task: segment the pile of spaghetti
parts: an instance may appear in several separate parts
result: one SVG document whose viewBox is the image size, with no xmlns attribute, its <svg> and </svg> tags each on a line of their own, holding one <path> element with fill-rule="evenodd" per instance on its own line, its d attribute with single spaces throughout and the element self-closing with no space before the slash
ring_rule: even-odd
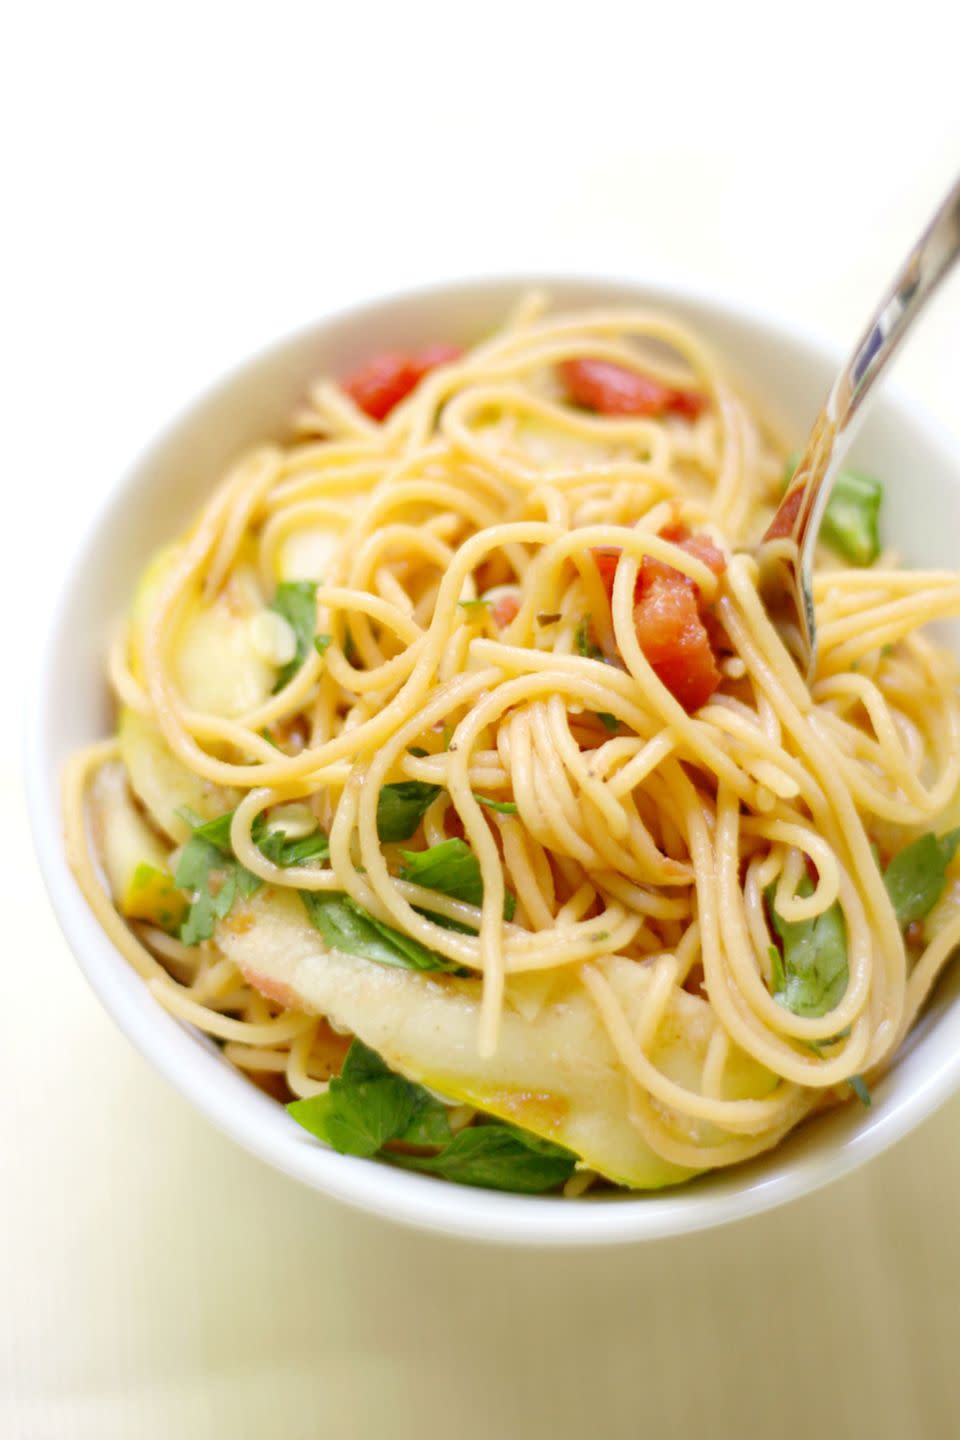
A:
<svg viewBox="0 0 960 1440">
<path fill-rule="evenodd" d="M 286 439 L 244 456 L 214 491 L 187 534 L 150 565 L 109 661 L 120 712 L 117 735 L 76 758 L 67 777 L 67 831 L 74 870 L 104 927 L 165 1008 L 214 1039 L 225 1055 L 334 1148 L 473 1184 L 578 1194 L 598 1179 L 637 1188 L 665 1185 L 771 1148 L 813 1110 L 871 1093 L 960 938 L 959 832 L 960 720 L 956 662 L 922 627 L 960 612 L 960 577 L 901 569 L 877 545 L 878 484 L 850 473 L 832 505 L 816 580 L 820 667 L 809 689 L 764 610 L 751 554 L 783 491 L 785 456 L 696 338 L 665 315 L 626 309 L 550 316 L 534 296 L 481 344 L 378 355 L 339 379 L 317 382 Z"/>
</svg>

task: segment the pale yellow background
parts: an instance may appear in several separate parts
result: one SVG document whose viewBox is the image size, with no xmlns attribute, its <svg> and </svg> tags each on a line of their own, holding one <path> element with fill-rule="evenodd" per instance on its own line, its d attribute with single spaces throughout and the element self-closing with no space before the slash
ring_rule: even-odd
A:
<svg viewBox="0 0 960 1440">
<path fill-rule="evenodd" d="M 538 265 L 687 276 L 846 342 L 960 159 L 954 39 L 944 3 L 854 6 L 691 5 L 650 21 L 639 6 L 514 4 L 483 5 L 208 5 L 27 7 L 4 45 L 1 130 L 7 152 L 2 481 L 6 517 L 26 507 L 22 528 L 5 530 L 0 952 L 0 1435 L 18 1440 L 112 1440 L 129 1437 L 502 1437 L 951 1436 L 960 1431 L 960 1099 L 889 1155 L 833 1189 L 758 1220 L 700 1237 L 596 1255 L 521 1254 L 435 1240 L 353 1215 L 265 1169 L 212 1131 L 141 1061 L 98 1008 L 59 937 L 35 873 L 19 792 L 17 703 L 52 583 L 89 505 L 169 412 L 233 358 L 327 306 L 389 285 L 463 271 Z M 898 380 L 960 438 L 960 295 L 955 285 L 901 365 Z"/>
</svg>

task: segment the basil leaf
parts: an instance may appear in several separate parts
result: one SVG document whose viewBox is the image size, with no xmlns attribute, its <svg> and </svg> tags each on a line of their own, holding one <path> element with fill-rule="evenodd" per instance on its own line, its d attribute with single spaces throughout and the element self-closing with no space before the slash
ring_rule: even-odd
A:
<svg viewBox="0 0 960 1440">
<path fill-rule="evenodd" d="M 619 728 L 619 721 L 616 716 L 608 712 L 597 712 L 597 717 L 608 731 L 612 733 Z"/>
<path fill-rule="evenodd" d="M 402 932 L 378 920 L 347 896 L 339 892 L 313 892 L 300 890 L 299 894 L 311 923 L 319 931 L 330 948 L 395 967 L 420 971 L 444 970 L 451 971 L 459 968 L 457 964 L 430 950 Z"/>
<path fill-rule="evenodd" d="M 396 842 L 410 839 L 416 831 L 426 811 L 441 792 L 441 787 L 418 781 L 405 781 L 383 786 L 379 792 L 377 806 L 377 826 L 379 838 L 385 842 Z"/>
<path fill-rule="evenodd" d="M 851 470 L 841 470 L 836 479 L 822 522 L 821 534 L 823 541 L 854 565 L 862 567 L 874 563 L 880 551 L 878 520 L 883 491 L 881 483 L 873 478 Z M 800 458 L 799 452 L 787 460 L 785 475 L 787 484 L 792 478 Z"/>
<path fill-rule="evenodd" d="M 395 1075 L 379 1054 L 355 1038 L 344 1062 L 340 1082 L 348 1085 L 385 1077 L 400 1081 L 412 1092 L 413 1110 L 410 1118 L 402 1129 L 387 1138 L 391 1140 L 395 1139 L 407 1144 L 429 1147 L 445 1144 L 451 1137 L 447 1107 L 423 1087 Z"/>
<path fill-rule="evenodd" d="M 314 641 L 316 626 L 316 583 L 312 581 L 294 581 L 279 583 L 270 607 L 290 624 L 296 640 L 296 651 L 294 657 L 279 670 L 274 688 L 274 693 L 288 684 L 303 663 Z"/>
<path fill-rule="evenodd" d="M 839 901 L 811 920 L 792 922 L 784 920 L 774 908 L 775 886 L 771 885 L 765 893 L 770 919 L 782 943 L 783 985 L 775 991 L 775 998 L 786 1008 L 799 1016 L 814 1018 L 826 1014 L 838 1004 L 846 989 L 848 977 L 846 927 Z M 812 893 L 812 884 L 805 878 L 797 892 L 802 896 Z"/>
<path fill-rule="evenodd" d="M 939 837 L 929 832 L 904 849 L 890 862 L 883 877 L 901 928 L 905 928 L 928 914 L 942 894 L 946 881 L 946 869 L 960 845 L 960 828 Z"/>
<path fill-rule="evenodd" d="M 400 1166 L 433 1174 L 455 1183 L 519 1193 L 539 1193 L 556 1188 L 570 1178 L 578 1159 L 571 1151 L 504 1123 L 495 1122 L 468 1127 L 462 1130 L 435 1156 L 389 1154 L 391 1162 Z"/>
<path fill-rule="evenodd" d="M 314 647 L 318 654 L 323 655 L 329 647 L 333 640 L 333 635 L 325 633 L 319 633 L 314 636 L 313 643 Z"/>
<path fill-rule="evenodd" d="M 400 851 L 405 863 L 400 870 L 400 878 L 478 906 L 483 902 L 483 886 L 478 859 L 463 839 L 452 838 L 422 851 Z M 512 920 L 516 906 L 516 897 L 507 891 L 504 898 L 504 918 L 508 921 Z"/>
</svg>

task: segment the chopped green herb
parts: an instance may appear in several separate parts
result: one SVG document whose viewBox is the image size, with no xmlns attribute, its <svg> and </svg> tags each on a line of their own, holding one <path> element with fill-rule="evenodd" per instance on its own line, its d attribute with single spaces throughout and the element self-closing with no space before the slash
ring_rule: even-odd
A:
<svg viewBox="0 0 960 1440">
<path fill-rule="evenodd" d="M 174 881 L 179 888 L 193 894 L 193 900 L 181 927 L 180 938 L 184 944 L 193 945 L 212 937 L 215 921 L 228 915 L 237 896 L 250 897 L 263 882 L 239 863 L 233 854 L 230 838 L 233 810 L 207 822 L 186 807 L 177 812 L 192 828 L 192 834 L 182 850 Z M 265 816 L 259 815 L 252 826 L 251 835 L 261 852 L 274 863 L 283 867 L 328 857 L 329 847 L 326 835 L 320 829 L 298 840 L 288 842 L 282 830 L 270 831 Z"/>
<path fill-rule="evenodd" d="M 616 716 L 608 712 L 597 712 L 597 717 L 608 731 L 612 733 L 619 728 L 619 721 Z"/>
<path fill-rule="evenodd" d="M 345 635 L 343 649 L 344 656 L 348 664 L 353 665 L 357 657 L 356 646 L 351 631 L 347 628 Z"/>
<path fill-rule="evenodd" d="M 837 477 L 824 517 L 821 532 L 823 541 L 855 566 L 868 566 L 875 561 L 880 551 L 878 525 L 879 511 L 883 493 L 880 481 L 851 470 L 841 470 Z M 800 458 L 799 452 L 789 456 L 785 471 L 786 484 L 792 479 Z"/>
<path fill-rule="evenodd" d="M 314 636 L 313 644 L 316 651 L 322 656 L 333 642 L 333 635 L 325 633 L 319 633 Z"/>
<path fill-rule="evenodd" d="M 765 893 L 771 922 L 782 943 L 783 984 L 777 987 L 775 998 L 795 1015 L 818 1018 L 836 1007 L 845 992 L 848 979 L 846 928 L 842 910 L 838 901 L 813 919 L 797 922 L 785 921 L 774 908 L 775 886 L 771 885 Z M 802 897 L 811 894 L 814 887 L 805 876 L 797 891 Z"/>
<path fill-rule="evenodd" d="M 340 1152 L 361 1156 L 372 1156 L 393 1140 L 423 1146 L 443 1146 L 451 1137 L 447 1109 L 424 1089 L 389 1070 L 379 1056 L 355 1039 L 347 1055 L 341 1076 L 332 1080 L 326 1093 L 293 1102 L 287 1107 L 290 1114 L 305 1128 Z"/>
<path fill-rule="evenodd" d="M 510 814 L 514 814 L 518 813 L 518 807 L 516 803 L 511 801 L 498 801 L 489 797 L 482 795 L 477 792 L 472 793 L 477 802 L 489 809 L 499 813 Z"/>
<path fill-rule="evenodd" d="M 329 842 L 325 833 L 319 829 L 304 837 L 292 840 L 287 839 L 284 831 L 279 828 L 273 831 L 267 830 L 255 839 L 258 847 L 265 857 L 278 866 L 284 868 L 302 864 L 311 860 L 326 860 L 329 855 Z"/>
<path fill-rule="evenodd" d="M 379 838 L 385 842 L 397 842 L 410 839 L 416 831 L 426 811 L 441 792 L 442 787 L 418 781 L 404 781 L 383 786 L 379 793 L 377 807 L 377 825 Z"/>
<path fill-rule="evenodd" d="M 575 631 L 575 643 L 577 652 L 581 657 L 597 659 L 602 658 L 603 652 L 590 638 L 591 615 L 587 613 L 580 621 Z"/>
<path fill-rule="evenodd" d="M 946 881 L 946 869 L 960 845 L 960 828 L 939 837 L 931 833 L 926 834 L 900 852 L 888 865 L 883 877 L 901 928 L 905 928 L 928 914 L 942 894 Z"/>
<path fill-rule="evenodd" d="M 860 1074 L 849 1077 L 848 1083 L 861 1104 L 868 1108 L 872 1105 L 872 1099 L 869 1090 Z"/>
<path fill-rule="evenodd" d="M 478 906 L 482 904 L 483 887 L 478 859 L 470 848 L 461 838 L 451 838 L 422 851 L 401 851 L 404 862 L 400 870 L 400 877 L 429 889 L 458 898 Z"/>
<path fill-rule="evenodd" d="M 400 878 L 478 906 L 483 902 L 483 886 L 478 859 L 466 842 L 458 838 L 451 838 L 422 851 L 401 851 L 404 863 L 400 870 Z M 508 891 L 504 898 L 504 918 L 509 921 L 515 912 L 516 898 Z"/>
<path fill-rule="evenodd" d="M 422 971 L 458 969 L 457 965 L 396 929 L 380 921 L 342 892 L 317 892 L 300 890 L 300 895 L 309 919 L 331 948 L 393 967 Z"/>
<path fill-rule="evenodd" d="M 771 967 L 773 994 L 778 995 L 786 989 L 786 983 L 783 962 L 780 952 L 776 946 L 771 944 L 768 951 Z"/>
<path fill-rule="evenodd" d="M 491 601 L 481 597 L 471 599 L 458 601 L 460 607 L 468 611 L 477 611 L 487 609 L 492 605 Z"/>
<path fill-rule="evenodd" d="M 416 758 L 423 758 L 428 756 L 430 752 L 421 747 L 408 747 L 408 751 L 407 753 Z"/>
<path fill-rule="evenodd" d="M 450 745 L 455 728 L 452 724 L 448 723 L 443 725 L 442 734 L 442 742 L 444 751 L 449 751 Z"/>
<path fill-rule="evenodd" d="M 181 817 L 194 826 L 192 835 L 183 847 L 174 878 L 175 885 L 192 896 L 190 906 L 180 928 L 180 940 L 190 947 L 213 937 L 215 921 L 228 915 L 237 895 L 249 896 L 259 888 L 262 882 L 238 863 L 232 855 L 229 838 L 232 812 L 208 822 L 193 823 L 199 818 L 189 811 L 180 811 Z"/>
<path fill-rule="evenodd" d="M 316 583 L 312 581 L 295 581 L 279 583 L 270 607 L 285 619 L 293 630 L 296 642 L 295 656 L 279 670 L 274 688 L 275 692 L 287 685 L 302 665 L 315 639 L 316 617 Z"/>
<path fill-rule="evenodd" d="M 278 743 L 271 734 L 268 728 L 264 727 L 259 731 L 260 736 L 276 749 L 280 749 L 281 748 Z"/>
<path fill-rule="evenodd" d="M 400 1166 L 432 1174 L 453 1182 L 477 1187 L 523 1193 L 540 1193 L 557 1188 L 567 1180 L 575 1169 L 577 1157 L 569 1150 L 503 1122 L 473 1125 L 462 1130 L 435 1156 L 389 1154 L 387 1158 Z"/>
<path fill-rule="evenodd" d="M 308 1131 L 342 1153 L 367 1157 L 378 1154 L 396 1166 L 428 1172 L 456 1183 L 524 1193 L 539 1193 L 559 1187 L 573 1173 L 577 1157 L 566 1149 L 503 1122 L 479 1123 L 452 1135 L 448 1109 L 424 1088 L 392 1072 L 375 1052 L 354 1039 L 340 1077 L 332 1080 L 326 1094 L 292 1102 L 286 1109 Z M 434 1155 L 412 1154 L 384 1147 L 402 1145 L 437 1149 Z"/>
</svg>

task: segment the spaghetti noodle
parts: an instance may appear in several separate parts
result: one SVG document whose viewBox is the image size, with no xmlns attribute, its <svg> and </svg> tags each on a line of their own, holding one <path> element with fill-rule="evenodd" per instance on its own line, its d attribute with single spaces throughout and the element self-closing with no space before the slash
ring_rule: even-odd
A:
<svg viewBox="0 0 960 1440">
<path fill-rule="evenodd" d="M 821 661 L 808 689 L 763 607 L 749 544 L 760 537 L 781 493 L 784 455 L 697 339 L 665 315 L 622 309 L 551 317 L 535 296 L 474 349 L 383 356 L 345 382 L 316 384 L 287 443 L 265 445 L 233 467 L 183 539 L 151 566 L 109 665 L 121 713 L 119 736 L 75 758 L 66 781 L 66 818 L 71 865 L 105 930 L 166 1008 L 221 1043 L 225 1057 L 281 1099 L 335 1097 L 351 1036 L 459 1109 L 450 1135 L 497 1117 L 570 1151 L 582 1169 L 567 1187 L 580 1194 L 593 1174 L 634 1186 L 666 1183 L 770 1149 L 811 1111 L 860 1093 L 892 1057 L 960 938 L 951 826 L 960 780 L 960 702 L 955 661 L 921 627 L 960 612 L 960 576 L 898 569 L 885 555 L 868 568 L 844 568 L 825 550 L 815 578 Z M 397 1130 L 377 1148 L 426 1169 L 438 1147 Z"/>
</svg>

